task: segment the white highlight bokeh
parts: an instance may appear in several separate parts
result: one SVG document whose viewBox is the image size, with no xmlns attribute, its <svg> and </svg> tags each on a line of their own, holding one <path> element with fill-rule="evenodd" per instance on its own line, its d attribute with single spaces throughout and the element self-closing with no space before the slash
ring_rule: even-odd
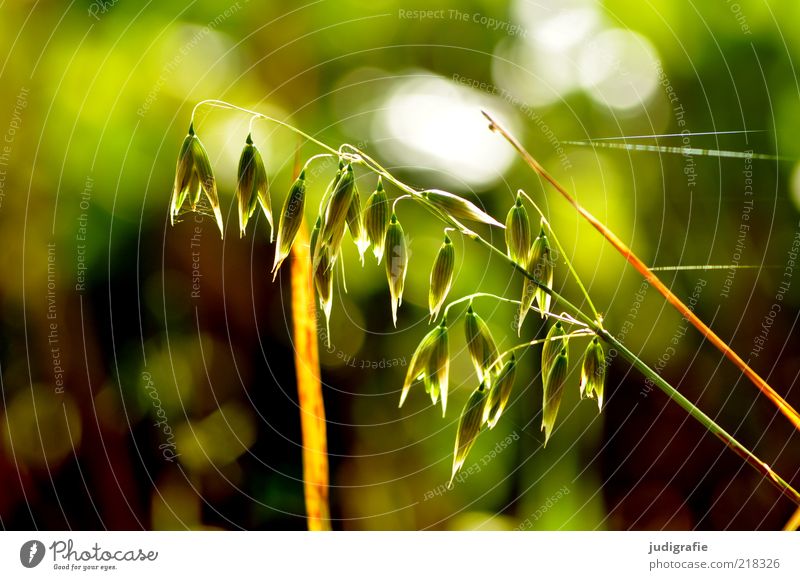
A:
<svg viewBox="0 0 800 580">
<path fill-rule="evenodd" d="M 451 176 L 454 183 L 478 188 L 487 187 L 497 182 L 508 169 L 514 159 L 514 151 L 487 129 L 487 122 L 479 110 L 487 108 L 504 120 L 512 116 L 508 104 L 497 96 L 461 85 L 441 77 L 427 76 L 423 78 L 407 78 L 397 81 L 376 114 L 373 125 L 373 138 L 383 154 L 399 163 L 425 167 L 441 172 L 444 177 Z"/>
<path fill-rule="evenodd" d="M 632 31 L 621 29 L 611 29 L 600 33 L 582 47 L 578 60 L 579 83 L 595 101 L 613 108 L 623 110 L 640 106 L 652 96 L 658 85 L 657 65 L 658 57 L 655 48 L 646 38 Z"/>
<path fill-rule="evenodd" d="M 620 112 L 628 112 L 640 106 L 653 96 L 658 85 L 656 65 L 659 57 L 654 46 L 640 34 L 620 28 L 611 28 L 602 13 L 599 4 L 593 0 L 516 0 L 513 9 L 514 17 L 527 33 L 524 37 L 502 42 L 496 48 L 493 63 L 493 77 L 497 85 L 533 107 L 543 107 L 557 102 L 578 91 L 583 91 L 601 106 Z"/>
</svg>

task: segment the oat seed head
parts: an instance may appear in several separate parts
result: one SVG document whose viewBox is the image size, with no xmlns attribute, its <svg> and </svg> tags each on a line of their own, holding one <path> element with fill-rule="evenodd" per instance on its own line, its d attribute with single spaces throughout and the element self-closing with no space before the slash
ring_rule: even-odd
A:
<svg viewBox="0 0 800 580">
<path fill-rule="evenodd" d="M 515 204 L 508 213 L 506 220 L 506 227 L 505 234 L 508 256 L 515 262 L 523 267 L 528 264 L 529 256 L 531 249 L 531 230 L 528 215 L 522 201 L 522 198 L 518 193 Z"/>
<path fill-rule="evenodd" d="M 427 366 L 425 379 L 430 391 L 431 398 L 434 405 L 436 405 L 439 398 L 441 398 L 442 408 L 442 416 L 445 417 L 448 397 L 449 365 L 449 346 L 448 329 L 444 320 L 436 329 Z"/>
<path fill-rule="evenodd" d="M 197 171 L 193 169 L 188 190 L 188 197 L 190 206 L 193 212 L 195 211 L 197 205 L 200 201 L 203 190 L 202 189 Z"/>
<path fill-rule="evenodd" d="M 499 420 L 506 407 L 511 395 L 513 389 L 516 373 L 516 361 L 513 352 L 509 359 L 503 366 L 499 372 L 494 384 L 490 391 L 486 406 L 486 421 L 489 428 L 492 430 Z"/>
<path fill-rule="evenodd" d="M 555 358 L 549 371 L 544 381 L 543 392 L 542 429 L 545 433 L 545 439 L 544 446 L 548 442 L 555 424 L 560 404 L 562 399 L 568 373 L 568 359 L 566 347 Z"/>
<path fill-rule="evenodd" d="M 319 297 L 320 306 L 325 316 L 326 322 L 326 346 L 330 348 L 330 318 L 332 307 L 333 279 L 334 269 L 330 267 L 330 257 L 326 248 L 322 253 L 321 258 L 314 272 L 314 282 L 317 293 Z"/>
<path fill-rule="evenodd" d="M 523 281 L 522 295 L 520 301 L 517 318 L 517 329 L 518 337 L 521 333 L 521 329 L 524 322 L 536 296 L 537 286 L 533 281 L 525 277 Z"/>
<path fill-rule="evenodd" d="M 274 263 L 272 270 L 274 280 L 281 265 L 289 254 L 304 217 L 305 195 L 306 187 L 304 169 L 292 185 L 283 205 L 279 220 Z"/>
<path fill-rule="evenodd" d="M 439 329 L 436 327 L 427 333 L 417 347 L 411 358 L 406 374 L 400 398 L 399 407 L 402 407 L 407 397 L 409 391 L 414 382 L 418 380 L 425 380 L 426 375 L 433 344 L 437 335 Z"/>
<path fill-rule="evenodd" d="M 376 189 L 367 200 L 364 217 L 364 223 L 367 236 L 373 247 L 373 253 L 378 263 L 380 263 L 384 252 L 384 244 L 386 232 L 389 224 L 389 204 L 387 196 L 383 187 L 381 178 L 379 178 Z"/>
<path fill-rule="evenodd" d="M 457 195 L 445 191 L 434 189 L 421 192 L 422 196 L 435 207 L 444 213 L 459 220 L 461 219 L 478 222 L 502 228 L 504 228 L 504 226 L 487 213 L 480 209 L 473 203 Z"/>
<path fill-rule="evenodd" d="M 222 238 L 223 234 L 223 224 L 215 180 L 208 156 L 202 144 L 194 131 L 192 122 L 181 146 L 176 167 L 176 175 L 170 205 L 170 221 L 174 226 L 174 220 L 178 215 L 187 197 L 192 210 L 196 210 L 197 205 L 203 192 L 206 194 Z"/>
<path fill-rule="evenodd" d="M 256 191 L 258 202 L 267 221 L 270 231 L 270 242 L 274 242 L 274 219 L 272 209 L 271 198 L 269 192 L 269 186 L 266 169 L 263 159 L 257 148 L 255 158 L 257 171 L 256 176 Z M 250 212 L 251 218 L 255 208 L 255 204 Z"/>
<path fill-rule="evenodd" d="M 542 379 L 546 378 L 555 360 L 559 353 L 568 348 L 568 339 L 562 336 L 567 334 L 565 329 L 561 321 L 556 321 L 549 330 L 546 336 L 545 341 L 542 346 L 541 363 Z"/>
<path fill-rule="evenodd" d="M 598 410 L 602 412 L 602 407 L 606 370 L 605 355 L 598 338 L 594 337 L 590 342 L 585 352 L 581 369 L 580 388 L 580 394 L 581 398 L 597 398 Z"/>
<path fill-rule="evenodd" d="M 541 232 L 534 242 L 530 253 L 529 262 L 527 270 L 537 281 L 547 286 L 548 288 L 552 286 L 553 278 L 553 260 L 552 251 L 547 236 L 542 226 Z M 540 310 L 543 319 L 550 310 L 551 296 L 541 288 L 537 286 L 535 290 L 534 297 Z"/>
<path fill-rule="evenodd" d="M 212 168 L 206 151 L 200 140 L 196 135 L 192 135 L 190 143 L 191 154 L 194 164 L 195 169 L 201 187 L 206 196 L 214 214 L 216 222 L 220 231 L 221 238 L 224 234 L 223 223 L 216 183 Z"/>
<path fill-rule="evenodd" d="M 402 305 L 403 290 L 408 266 L 408 250 L 406 238 L 402 227 L 393 213 L 385 236 L 385 249 L 387 253 L 385 264 L 385 268 L 391 296 L 392 315 L 394 326 L 396 327 L 398 306 Z"/>
<path fill-rule="evenodd" d="M 444 241 L 438 252 L 434 262 L 430 277 L 430 286 L 428 298 L 430 317 L 430 322 L 435 321 L 442 306 L 447 297 L 452 285 L 454 273 L 455 257 L 455 251 L 452 242 L 447 234 L 445 234 Z"/>
<path fill-rule="evenodd" d="M 347 223 L 347 215 L 352 203 L 355 183 L 352 166 L 348 164 L 342 171 L 328 201 L 320 234 L 320 242 L 314 260 L 314 267 L 319 262 L 321 248 L 326 247 L 330 249 L 331 267 L 336 263 Z"/>
<path fill-rule="evenodd" d="M 247 224 L 257 204 L 261 188 L 266 190 L 266 173 L 260 153 L 253 143 L 249 134 L 240 156 L 237 174 L 237 185 L 236 192 L 239 220 L 240 237 L 245 236 Z"/>
<path fill-rule="evenodd" d="M 360 260 L 362 267 L 364 264 L 364 255 L 370 244 L 363 222 L 363 215 L 360 197 L 357 186 L 354 185 L 353 189 L 352 200 L 346 216 L 347 227 L 354 242 L 358 250 Z"/>
<path fill-rule="evenodd" d="M 468 349 L 480 383 L 490 388 L 492 384 L 493 374 L 497 370 L 497 360 L 498 356 L 496 344 L 486 323 L 473 309 L 472 304 L 470 304 L 466 313 L 464 326 Z"/>
<path fill-rule="evenodd" d="M 484 411 L 488 390 L 482 383 L 470 396 L 461 414 L 457 430 L 454 451 L 454 458 L 451 477 L 449 485 L 452 486 L 453 479 L 462 467 L 482 428 Z"/>
<path fill-rule="evenodd" d="M 170 214 L 171 224 L 174 225 L 174 220 L 192 188 L 192 178 L 196 179 L 196 174 L 191 154 L 191 141 L 193 137 L 193 129 L 191 125 L 189 131 L 181 146 L 176 166 L 176 172 L 170 207 Z M 199 180 L 197 180 L 194 189 L 199 191 Z"/>
</svg>

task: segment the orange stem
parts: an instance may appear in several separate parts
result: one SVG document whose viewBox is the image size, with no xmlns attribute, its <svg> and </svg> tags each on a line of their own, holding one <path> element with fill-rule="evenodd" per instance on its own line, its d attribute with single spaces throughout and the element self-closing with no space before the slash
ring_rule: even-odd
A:
<svg viewBox="0 0 800 580">
<path fill-rule="evenodd" d="M 800 526 L 800 507 L 798 507 L 784 527 L 782 531 L 797 531 Z"/>
<path fill-rule="evenodd" d="M 774 403 L 796 428 L 800 431 L 800 414 L 786 401 L 734 351 L 681 301 L 635 253 L 606 226 L 579 204 L 571 194 L 536 161 L 512 135 L 484 111 L 484 115 L 490 122 L 490 129 L 499 133 L 513 146 L 526 162 L 538 175 L 546 180 L 596 229 L 605 237 L 648 282 L 710 342 L 743 372 L 758 389 Z"/>
<path fill-rule="evenodd" d="M 308 529 L 312 531 L 330 531 L 330 515 L 328 495 L 329 482 L 325 412 L 321 386 L 317 336 L 316 310 L 313 291 L 307 230 L 303 222 L 292 247 L 291 277 L 294 354 L 301 419 L 303 454 L 303 477 Z"/>
</svg>

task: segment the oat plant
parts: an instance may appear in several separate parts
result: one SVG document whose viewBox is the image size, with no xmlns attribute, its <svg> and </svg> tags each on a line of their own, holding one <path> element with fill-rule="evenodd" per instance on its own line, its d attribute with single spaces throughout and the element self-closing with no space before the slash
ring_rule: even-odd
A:
<svg viewBox="0 0 800 580">
<path fill-rule="evenodd" d="M 170 210 L 172 223 L 186 212 L 199 211 L 213 215 L 222 235 L 223 225 L 215 181 L 205 150 L 195 132 L 194 113 L 202 106 L 232 110 L 282 126 L 323 151 L 308 158 L 281 204 L 277 228 L 273 276 L 277 275 L 303 230 L 309 167 L 320 160 L 338 161 L 338 170 L 325 189 L 306 252 L 299 253 L 313 275 L 314 291 L 327 324 L 333 312 L 332 283 L 341 260 L 341 246 L 348 236 L 357 247 L 362 264 L 367 249 L 385 267 L 392 320 L 396 327 L 410 259 L 407 237 L 397 202 L 405 198 L 426 208 L 442 225 L 442 242 L 433 263 L 423 265 L 430 272 L 429 311 L 430 327 L 410 359 L 399 401 L 401 407 L 414 390 L 419 383 L 434 406 L 441 404 L 442 416 L 447 413 L 451 336 L 462 331 L 478 380 L 460 414 L 455 436 L 451 481 L 460 470 L 477 438 L 500 422 L 515 384 L 518 358 L 538 345 L 542 388 L 541 426 L 545 445 L 557 432 L 559 410 L 565 390 L 576 389 L 582 398 L 593 399 L 602 413 L 608 364 L 605 351 L 611 347 L 711 433 L 716 436 L 799 506 L 800 494 L 765 463 L 709 417 L 608 331 L 583 282 L 560 244 L 558 236 L 534 200 L 521 189 L 502 223 L 460 195 L 437 189 L 419 189 L 402 182 L 367 153 L 348 143 L 333 148 L 283 121 L 218 100 L 206 100 L 195 105 L 188 133 L 180 152 Z M 504 136 L 537 174 L 552 184 L 676 308 L 735 363 L 795 424 L 795 411 L 665 287 L 655 274 L 603 224 L 584 210 L 501 125 L 488 116 L 490 128 Z M 488 251 L 520 275 L 518 296 L 510 297 L 478 292 L 450 300 L 449 294 L 456 274 L 453 235 L 460 235 Z M 271 227 L 273 220 L 264 162 L 254 144 L 258 136 L 251 131 L 245 142 L 236 190 L 240 235 L 245 233 L 249 218 L 260 206 Z M 529 313 L 535 313 L 535 325 L 547 327 L 545 339 L 523 340 L 501 353 L 478 307 L 482 301 L 500 301 L 516 309 L 517 334 L 521 336 Z M 580 307 L 552 288 L 553 272 L 564 267 L 584 298 Z M 488 228 L 504 229 L 505 247 L 497 247 L 477 231 Z M 370 174 L 378 178 L 369 196 L 363 201 L 355 183 Z M 580 380 L 572 382 L 572 368 L 580 368 Z"/>
</svg>

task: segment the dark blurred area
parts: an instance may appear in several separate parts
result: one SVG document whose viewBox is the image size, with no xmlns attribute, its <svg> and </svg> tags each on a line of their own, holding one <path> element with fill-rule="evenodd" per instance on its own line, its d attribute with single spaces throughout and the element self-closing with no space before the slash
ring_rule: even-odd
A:
<svg viewBox="0 0 800 580">
<path fill-rule="evenodd" d="M 172 228 L 168 210 L 177 154 L 196 102 L 217 98 L 282 119 L 332 146 L 355 143 L 412 186 L 443 188 L 468 197 L 502 221 L 521 187 L 544 208 L 612 333 L 795 487 L 800 486 L 800 439 L 784 415 L 652 290 L 557 194 L 543 185 L 500 138 L 487 130 L 480 108 L 495 113 L 581 202 L 652 266 L 727 266 L 660 272 L 666 284 L 798 409 L 800 281 L 792 243 L 800 234 L 800 92 L 794 63 L 800 58 L 800 3 L 789 0 L 631 5 L 619 0 L 421 2 L 328 0 L 302 5 L 240 1 L 170 5 L 97 0 L 91 3 L 17 2 L 0 7 L 0 236 L 0 387 L 0 524 L 5 529 L 305 529 L 301 431 L 294 375 L 288 267 L 272 282 L 273 244 L 263 215 L 239 239 L 234 190 L 238 157 L 248 131 L 248 115 L 202 106 L 194 120 L 216 173 L 226 227 L 223 241 L 211 216 L 188 213 Z M 453 489 L 447 489 L 458 415 L 477 382 L 458 321 L 452 328 L 451 396 L 445 420 L 417 384 L 402 409 L 396 407 L 409 358 L 428 328 L 427 281 L 443 228 L 425 210 L 403 201 L 397 211 L 410 240 L 411 266 L 396 330 L 392 325 L 385 271 L 368 253 L 363 268 L 349 238 L 344 245 L 348 293 L 337 275 L 329 346 L 319 342 L 328 431 L 333 529 L 510 529 L 543 530 L 780 529 L 794 512 L 791 502 L 620 358 L 611 363 L 604 412 L 578 394 L 580 341 L 572 347 L 573 375 L 553 437 L 543 448 L 538 346 L 521 355 L 515 391 L 498 427 L 481 435 Z M 523 279 L 470 241 L 454 236 L 457 275 L 451 298 L 480 290 L 519 299 Z M 252 135 L 265 156 L 275 214 L 289 189 L 297 148 L 304 159 L 321 151 L 276 125 L 257 121 Z M 616 142 L 771 154 L 781 161 L 570 146 L 565 141 L 678 133 L 677 137 Z M 518 340 L 510 305 L 479 298 L 475 305 L 503 349 L 544 334 L 538 316 L 530 315 Z M 321 165 L 309 179 L 308 224 L 336 167 Z M 554 286 L 580 304 L 580 291 L 560 266 Z M 362 199 L 375 188 L 375 176 L 357 173 Z M 479 230 L 501 247 L 502 232 Z"/>
</svg>

